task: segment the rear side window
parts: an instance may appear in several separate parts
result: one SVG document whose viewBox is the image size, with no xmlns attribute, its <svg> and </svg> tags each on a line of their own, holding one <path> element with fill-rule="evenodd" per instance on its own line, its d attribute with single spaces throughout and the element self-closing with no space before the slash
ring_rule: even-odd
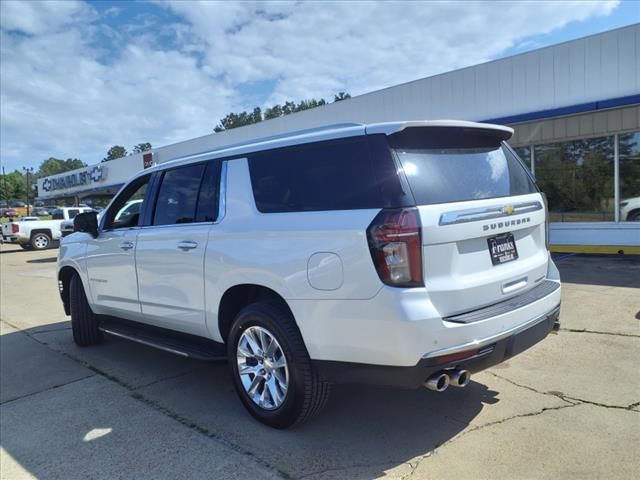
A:
<svg viewBox="0 0 640 480">
<path fill-rule="evenodd" d="M 411 134 L 390 138 L 390 142 L 396 152 L 417 203 L 422 205 L 521 195 L 537 192 L 537 188 L 522 163 L 503 142 L 502 136 L 490 130 L 477 132 L 470 129 L 442 128 L 416 128 Z"/>
<path fill-rule="evenodd" d="M 198 195 L 205 168 L 204 163 L 170 170 L 164 172 L 157 198 L 153 223 L 155 225 L 162 225 L 191 223 L 195 221 Z"/>
<path fill-rule="evenodd" d="M 410 195 L 402 189 L 393 158 L 382 135 L 303 145 L 253 154 L 249 157 L 250 175 L 257 209 L 264 213 L 362 209 L 406 206 L 410 201 Z"/>
</svg>

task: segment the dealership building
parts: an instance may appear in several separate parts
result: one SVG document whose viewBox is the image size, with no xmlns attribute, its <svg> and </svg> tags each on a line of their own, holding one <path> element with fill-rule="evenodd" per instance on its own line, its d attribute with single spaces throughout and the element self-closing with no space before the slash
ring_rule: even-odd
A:
<svg viewBox="0 0 640 480">
<path fill-rule="evenodd" d="M 458 119 L 510 125 L 515 132 L 510 142 L 534 174 L 540 187 L 548 196 L 551 215 L 551 242 L 555 251 L 617 252 L 640 253 L 640 23 L 630 26 L 391 87 L 313 109 L 243 127 L 188 140 L 134 155 L 38 180 L 39 199 L 46 200 L 66 198 L 81 202 L 85 198 L 112 196 L 132 176 L 146 166 L 251 140 L 291 131 L 347 122 L 370 123 L 405 120 Z"/>
</svg>

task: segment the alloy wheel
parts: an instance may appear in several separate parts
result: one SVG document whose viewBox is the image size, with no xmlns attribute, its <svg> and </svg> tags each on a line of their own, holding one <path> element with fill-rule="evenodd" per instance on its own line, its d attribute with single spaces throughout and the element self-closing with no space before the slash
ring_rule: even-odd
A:
<svg viewBox="0 0 640 480">
<path fill-rule="evenodd" d="M 266 410 L 274 410 L 281 406 L 285 400 L 289 385 L 289 371 L 287 361 L 281 346 L 273 335 L 263 327 L 252 326 L 244 330 L 238 342 L 236 350 L 237 364 L 237 370 L 242 384 L 247 395 L 256 405 Z"/>
</svg>

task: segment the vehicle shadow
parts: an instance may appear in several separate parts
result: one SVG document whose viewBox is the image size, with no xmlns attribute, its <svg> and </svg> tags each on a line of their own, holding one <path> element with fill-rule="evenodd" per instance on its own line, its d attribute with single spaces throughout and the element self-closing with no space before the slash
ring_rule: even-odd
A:
<svg viewBox="0 0 640 480">
<path fill-rule="evenodd" d="M 26 263 L 34 264 L 53 263 L 57 262 L 57 257 L 55 256 L 53 257 L 41 258 L 37 259 L 27 260 Z"/>
<path fill-rule="evenodd" d="M 109 381 L 115 382 L 127 397 L 141 401 L 143 405 L 172 418 L 183 425 L 229 444 L 293 478 L 305 476 L 362 479 L 383 476 L 387 470 L 398 467 L 410 469 L 408 463 L 417 457 L 426 456 L 467 428 L 485 407 L 498 402 L 498 393 L 477 382 L 472 382 L 464 389 L 450 388 L 441 395 L 427 390 L 400 390 L 351 385 L 335 386 L 326 408 L 314 419 L 298 427 L 283 431 L 268 428 L 254 420 L 244 409 L 234 391 L 226 362 L 209 363 L 186 359 L 118 338 L 108 336 L 103 344 L 88 348 L 78 348 L 73 344 L 68 324 L 42 325 L 27 332 L 33 339 L 67 359 L 73 359 Z M 42 456 L 54 459 L 68 451 L 87 449 L 82 439 L 87 433 L 87 416 L 96 415 L 96 406 L 86 400 L 96 395 L 91 382 L 83 381 L 48 390 L 42 400 L 41 408 L 29 412 L 28 424 L 23 429 L 40 429 L 42 435 L 57 439 L 44 445 L 26 445 L 22 434 L 3 435 L 0 444 L 21 466 L 39 478 L 53 478 Z M 126 409 L 108 413 L 115 400 L 100 393 L 102 428 L 111 428 L 115 435 L 122 423 L 153 435 L 156 424 L 142 424 L 135 416 L 128 417 Z M 24 370 L 19 358 L 3 358 L 3 369 L 16 369 L 13 374 L 29 380 L 40 371 L 35 364 Z M 131 433 L 119 441 L 126 442 L 126 450 L 136 457 L 144 457 L 147 447 Z M 106 445 L 91 451 L 92 462 L 113 462 L 113 449 Z M 70 463 L 67 471 L 83 472 L 88 458 L 78 454 L 62 456 Z M 162 461 L 170 465 L 178 460 L 169 453 L 181 451 L 168 437 L 162 449 L 165 453 Z M 57 395 L 64 395 L 64 402 L 74 407 L 61 416 L 55 411 Z M 3 344 L 21 332 L 2 336 Z"/>
<path fill-rule="evenodd" d="M 18 247 L 18 249 L 10 249 L 4 248 L 0 249 L 0 255 L 16 253 L 27 253 L 28 251 Z"/>
<path fill-rule="evenodd" d="M 554 254 L 553 258 L 559 270 L 563 282 L 578 284 L 618 287 L 640 288 L 640 255 L 609 255 L 577 254 Z"/>
</svg>

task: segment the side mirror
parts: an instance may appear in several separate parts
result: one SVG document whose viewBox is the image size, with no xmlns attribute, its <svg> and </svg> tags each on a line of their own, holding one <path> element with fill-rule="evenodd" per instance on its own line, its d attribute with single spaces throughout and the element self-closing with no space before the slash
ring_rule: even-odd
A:
<svg viewBox="0 0 640 480">
<path fill-rule="evenodd" d="M 98 227 L 97 214 L 91 211 L 89 212 L 81 213 L 77 214 L 74 218 L 74 232 L 82 232 L 91 234 L 93 238 L 98 238 Z"/>
</svg>

